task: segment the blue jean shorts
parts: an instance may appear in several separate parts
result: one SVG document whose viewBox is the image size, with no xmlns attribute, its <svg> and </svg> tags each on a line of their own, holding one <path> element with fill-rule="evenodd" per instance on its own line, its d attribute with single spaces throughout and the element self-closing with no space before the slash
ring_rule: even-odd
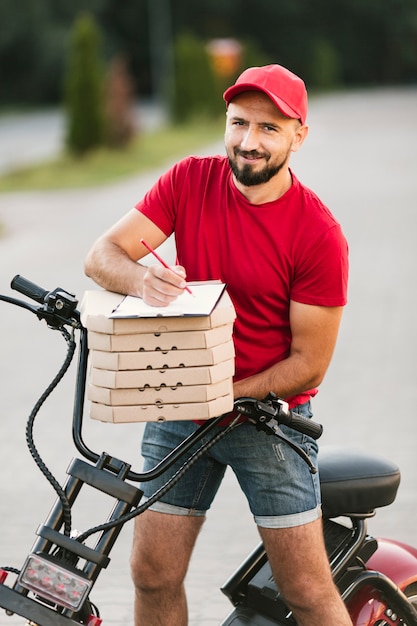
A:
<svg viewBox="0 0 417 626">
<path fill-rule="evenodd" d="M 258 526 L 269 528 L 282 528 L 298 526 L 318 519 L 321 515 L 320 488 L 318 474 L 312 474 L 306 462 L 286 443 L 276 437 L 257 430 L 251 422 L 242 422 L 217 443 L 192 465 L 191 469 L 182 476 L 179 482 L 158 501 L 150 506 L 150 510 L 171 514 L 193 516 L 204 516 L 211 505 L 221 483 L 227 467 L 231 467 L 247 500 L 251 511 Z M 196 423 L 188 421 L 171 422 L 150 422 L 146 424 L 142 444 L 145 472 L 152 469 L 175 447 L 199 427 Z M 318 447 L 316 441 L 285 426 L 280 427 L 284 434 L 304 449 L 316 467 Z M 147 500 L 184 464 L 182 459 L 160 477 L 140 484 Z M 310 402 L 297 407 L 293 410 L 307 417 L 311 417 Z M 219 426 L 197 445 L 192 451 L 223 428 Z"/>
</svg>

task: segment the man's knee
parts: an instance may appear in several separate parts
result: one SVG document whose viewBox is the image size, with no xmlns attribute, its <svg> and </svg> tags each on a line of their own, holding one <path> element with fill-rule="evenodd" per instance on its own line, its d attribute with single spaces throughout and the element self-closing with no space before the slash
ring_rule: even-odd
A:
<svg viewBox="0 0 417 626">
<path fill-rule="evenodd" d="M 325 604 L 336 600 L 340 597 L 338 591 L 330 577 L 325 584 L 322 577 L 320 580 L 309 579 L 301 576 L 296 580 L 284 580 L 280 586 L 281 593 L 286 603 L 294 612 L 303 611 L 314 611 L 319 607 Z"/>
<path fill-rule="evenodd" d="M 162 514 L 150 511 L 141 518 L 136 520 L 134 538 L 131 556 L 131 575 L 136 589 L 150 590 L 174 589 L 181 586 L 185 578 L 191 553 L 197 536 L 204 519 Z"/>
<path fill-rule="evenodd" d="M 335 589 L 322 535 L 321 521 L 317 520 L 308 524 L 298 527 L 279 529 L 259 528 L 264 543 L 275 579 L 281 593 L 288 604 L 292 608 L 296 607 L 302 609 L 312 608 L 314 604 L 322 602 L 324 597 L 334 597 Z"/>
<path fill-rule="evenodd" d="M 137 550 L 132 550 L 130 562 L 131 576 L 133 582 L 136 589 L 149 592 L 180 587 L 183 583 L 184 577 L 183 571 L 172 563 L 168 567 L 166 562 L 160 560 L 150 553 L 144 554 Z"/>
</svg>

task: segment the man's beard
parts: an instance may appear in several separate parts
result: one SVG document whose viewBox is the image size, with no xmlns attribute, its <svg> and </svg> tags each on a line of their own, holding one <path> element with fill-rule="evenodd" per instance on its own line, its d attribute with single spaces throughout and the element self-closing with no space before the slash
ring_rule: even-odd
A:
<svg viewBox="0 0 417 626">
<path fill-rule="evenodd" d="M 243 185 L 249 187 L 266 183 L 274 177 L 283 167 L 287 161 L 287 157 L 281 162 L 276 165 L 266 165 L 261 171 L 253 171 L 250 164 L 246 164 L 241 168 L 239 168 L 235 160 L 231 158 L 229 154 L 228 155 L 229 164 L 237 181 Z M 234 156 L 240 155 L 247 156 L 266 156 L 258 154 L 256 151 L 251 151 L 247 152 L 239 150 L 235 148 L 233 151 Z"/>
</svg>

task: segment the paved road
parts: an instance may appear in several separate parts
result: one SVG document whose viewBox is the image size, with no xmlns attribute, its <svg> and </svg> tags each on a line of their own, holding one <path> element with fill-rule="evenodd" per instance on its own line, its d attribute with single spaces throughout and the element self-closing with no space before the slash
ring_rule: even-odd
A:
<svg viewBox="0 0 417 626">
<path fill-rule="evenodd" d="M 41 162 L 54 157 L 60 153 L 65 142 L 66 125 L 64 111 L 56 108 L 29 113 L 8 113 L 0 116 L 0 173 L 4 173 L 19 167 Z M 162 107 L 146 100 L 134 106 L 134 116 L 137 128 L 153 129 L 165 119 L 165 114 Z"/>
<path fill-rule="evenodd" d="M 316 98 L 311 103 L 309 139 L 293 160 L 293 168 L 303 181 L 315 189 L 343 224 L 351 248 L 351 276 L 349 300 L 333 362 L 314 406 L 316 415 L 325 425 L 324 443 L 342 443 L 385 454 L 401 466 L 403 478 L 396 504 L 379 512 L 369 525 L 373 534 L 391 536 L 416 545 L 417 477 L 415 456 L 417 391 L 415 359 L 417 332 L 415 324 L 417 255 L 415 243 L 417 183 L 415 168 L 417 160 L 417 89 L 360 92 Z M 162 169 L 99 189 L 7 194 L 0 195 L 0 219 L 5 227 L 5 236 L 0 241 L 0 292 L 10 294 L 9 283 L 14 273 L 22 274 L 50 289 L 59 285 L 80 295 L 93 285 L 82 275 L 82 260 L 94 237 L 126 211 L 146 190 Z M 54 497 L 31 460 L 24 444 L 24 424 L 30 408 L 64 357 L 63 339 L 25 312 L 0 303 L 2 357 L 0 365 L 2 412 L 0 427 L 2 470 L 0 509 L 0 564 L 20 566 L 32 543 L 37 525 L 43 522 Z M 249 513 L 232 476 L 228 474 L 196 548 L 188 578 L 191 626 L 217 626 L 230 609 L 218 588 L 259 540 Z M 66 466 L 75 453 L 70 438 L 71 407 L 74 381 L 73 370 L 41 413 L 35 431 L 40 452 L 60 480 L 64 477 Z M 114 549 L 111 566 L 100 578 L 93 595 L 102 612 L 105 624 L 131 626 L 132 591 L 127 566 L 132 525 L 128 523 Z M 107 450 L 137 465 L 141 425 L 105 425 L 87 420 L 85 439 L 94 450 Z M 97 524 L 108 504 L 93 493 L 86 493 L 74 515 L 74 526 L 81 529 Z M 20 624 L 21 620 L 0 615 L 0 626 Z M 222 150 L 221 145 L 207 147 L 207 152 Z"/>
</svg>

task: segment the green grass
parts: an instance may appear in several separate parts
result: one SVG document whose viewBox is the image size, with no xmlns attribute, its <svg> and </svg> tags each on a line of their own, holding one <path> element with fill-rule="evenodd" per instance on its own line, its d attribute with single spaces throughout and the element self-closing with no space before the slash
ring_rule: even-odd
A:
<svg viewBox="0 0 417 626">
<path fill-rule="evenodd" d="M 198 149 L 217 140 L 221 140 L 224 127 L 224 119 L 214 122 L 204 120 L 180 126 L 170 126 L 154 132 L 141 134 L 124 150 L 99 149 L 81 158 L 77 158 L 69 154 L 64 154 L 52 161 L 15 170 L 0 177 L 0 192 L 75 188 L 106 184 L 131 176 L 162 165 L 169 160 L 181 157 L 194 152 L 198 154 Z"/>
</svg>

